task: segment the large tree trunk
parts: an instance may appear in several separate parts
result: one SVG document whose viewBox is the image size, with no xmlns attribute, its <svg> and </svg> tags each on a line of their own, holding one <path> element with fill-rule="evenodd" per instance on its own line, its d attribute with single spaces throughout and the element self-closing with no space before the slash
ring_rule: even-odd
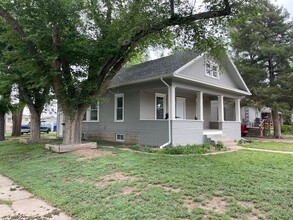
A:
<svg viewBox="0 0 293 220">
<path fill-rule="evenodd" d="M 64 111 L 63 110 L 64 120 L 64 124 L 65 122 L 63 133 L 63 143 L 61 143 L 65 145 L 76 144 L 80 144 L 81 142 L 82 122 L 83 117 L 84 115 L 84 111 L 80 112 L 81 111 L 76 111 L 70 114 L 68 112 Z"/>
<path fill-rule="evenodd" d="M 23 111 L 24 107 L 19 108 L 16 112 L 15 111 L 12 115 L 13 126 L 12 129 L 12 135 L 10 136 L 14 137 L 18 137 L 21 136 L 21 126 Z"/>
<path fill-rule="evenodd" d="M 30 126 L 30 135 L 29 142 L 35 143 L 40 142 L 40 121 L 41 123 L 40 117 L 40 113 L 30 108 L 31 117 Z"/>
<path fill-rule="evenodd" d="M 0 114 L 0 141 L 6 140 L 5 139 L 5 114 Z"/>
<path fill-rule="evenodd" d="M 280 118 L 277 110 L 272 110 L 272 116 L 274 129 L 274 133 L 273 137 L 276 138 L 282 138 L 281 133 L 281 127 Z"/>
</svg>

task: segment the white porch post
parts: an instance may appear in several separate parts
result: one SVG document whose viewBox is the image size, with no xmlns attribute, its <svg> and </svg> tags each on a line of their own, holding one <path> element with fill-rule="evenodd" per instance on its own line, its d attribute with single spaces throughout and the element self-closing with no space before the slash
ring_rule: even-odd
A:
<svg viewBox="0 0 293 220">
<path fill-rule="evenodd" d="M 240 111 L 240 98 L 236 98 L 238 99 L 235 99 L 235 113 L 236 119 L 235 117 L 236 122 L 241 122 L 241 118 L 240 113 L 241 109 Z"/>
<path fill-rule="evenodd" d="M 224 120 L 224 96 L 218 96 L 218 122 L 223 122 Z"/>
<path fill-rule="evenodd" d="M 170 93 L 169 98 L 170 96 L 169 101 L 170 104 L 168 105 L 171 106 L 170 113 L 169 113 L 170 115 L 169 116 L 171 120 L 175 120 L 175 113 L 176 115 L 175 106 L 175 101 L 176 103 L 175 96 L 175 86 L 171 85 L 169 88 L 169 95 Z"/>
<path fill-rule="evenodd" d="M 197 98 L 196 102 L 197 100 L 196 107 L 196 114 L 197 114 L 196 116 L 198 120 L 203 121 L 203 92 L 199 91 L 201 92 L 197 92 Z"/>
</svg>

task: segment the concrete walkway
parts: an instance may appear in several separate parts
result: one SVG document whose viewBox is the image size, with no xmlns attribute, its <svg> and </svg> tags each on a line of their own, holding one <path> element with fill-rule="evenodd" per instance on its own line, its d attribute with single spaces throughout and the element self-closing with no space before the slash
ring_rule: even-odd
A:
<svg viewBox="0 0 293 220">
<path fill-rule="evenodd" d="M 66 215 L 59 210 L 51 206 L 45 202 L 37 198 L 32 194 L 24 190 L 19 186 L 14 183 L 13 181 L 8 178 L 3 176 L 0 173 L 0 219 L 4 220 L 17 219 L 25 220 L 29 219 L 30 220 L 34 219 L 43 220 L 74 220 Z"/>
<path fill-rule="evenodd" d="M 252 148 L 248 148 L 242 147 L 239 149 L 248 150 L 254 151 L 267 152 L 274 153 L 285 154 L 289 154 L 293 155 L 293 152 L 288 151 L 284 151 L 270 150 L 264 149 Z"/>
</svg>

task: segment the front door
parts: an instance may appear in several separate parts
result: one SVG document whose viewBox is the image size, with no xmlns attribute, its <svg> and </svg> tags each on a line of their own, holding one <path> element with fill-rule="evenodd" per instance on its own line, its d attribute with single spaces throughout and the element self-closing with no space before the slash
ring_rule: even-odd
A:
<svg viewBox="0 0 293 220">
<path fill-rule="evenodd" d="M 181 119 L 186 119 L 186 102 L 185 98 L 177 97 L 176 98 L 176 118 Z"/>
</svg>

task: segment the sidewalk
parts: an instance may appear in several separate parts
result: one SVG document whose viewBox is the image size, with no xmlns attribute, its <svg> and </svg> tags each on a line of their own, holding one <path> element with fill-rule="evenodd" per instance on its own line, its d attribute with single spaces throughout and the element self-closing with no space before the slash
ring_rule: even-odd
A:
<svg viewBox="0 0 293 220">
<path fill-rule="evenodd" d="M 60 211 L 60 210 L 56 209 L 45 202 L 37 198 L 32 194 L 24 190 L 19 186 L 14 183 L 13 181 L 8 178 L 3 176 L 0 173 L 0 219 L 6 220 L 13 219 L 18 219 L 25 220 L 30 219 L 30 220 L 34 219 L 43 220 L 74 220 Z"/>
</svg>

